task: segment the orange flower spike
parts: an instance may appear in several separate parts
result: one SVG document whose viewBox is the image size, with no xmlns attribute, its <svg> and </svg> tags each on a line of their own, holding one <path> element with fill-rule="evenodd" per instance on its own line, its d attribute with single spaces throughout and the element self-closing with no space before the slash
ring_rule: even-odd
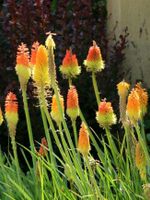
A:
<svg viewBox="0 0 150 200">
<path fill-rule="evenodd" d="M 39 44 L 38 40 L 37 42 L 34 42 L 32 46 L 31 53 L 31 55 L 30 62 L 33 67 L 36 63 L 36 56 L 39 45 Z"/>
<path fill-rule="evenodd" d="M 9 131 L 9 133 L 11 137 L 14 136 L 15 136 L 16 132 L 16 128 L 18 121 L 18 104 L 17 99 L 15 94 L 11 92 L 10 91 L 6 97 L 5 104 L 5 116 L 7 123 Z"/>
<path fill-rule="evenodd" d="M 26 90 L 27 83 L 29 79 L 31 76 L 31 71 L 29 63 L 29 52 L 27 46 L 26 48 L 26 44 L 23 43 L 22 42 L 20 46 L 19 44 L 17 55 L 16 62 L 16 67 L 15 67 L 17 75 L 18 75 L 19 80 L 21 87 L 22 91 L 24 89 Z"/>
<path fill-rule="evenodd" d="M 58 126 L 62 121 L 62 117 L 60 112 L 58 106 L 56 98 L 56 95 L 53 95 L 52 99 L 51 108 L 51 115 L 53 119 L 57 124 Z M 62 109 L 64 113 L 64 100 L 62 96 L 60 94 L 59 97 L 60 104 L 62 108 Z"/>
<path fill-rule="evenodd" d="M 22 43 L 20 43 L 22 44 L 18 46 L 18 50 L 17 54 L 16 63 L 19 65 L 23 65 L 27 67 L 29 67 L 29 51 L 27 47 L 26 48 L 26 44 Z"/>
<path fill-rule="evenodd" d="M 90 47 L 88 53 L 86 60 L 84 62 L 85 67 L 86 65 L 86 70 L 91 72 L 95 72 L 102 71 L 104 68 L 104 61 L 103 61 L 100 48 L 98 47 L 95 41 L 93 41 L 93 46 Z"/>
<path fill-rule="evenodd" d="M 68 89 L 67 100 L 67 111 L 66 109 L 67 114 L 73 121 L 76 120 L 76 119 L 79 115 L 79 108 L 78 95 L 77 91 L 75 87 L 76 86 L 71 86 L 69 90 Z"/>
<path fill-rule="evenodd" d="M 71 78 L 75 77 L 80 74 L 81 70 L 79 65 L 78 67 L 78 61 L 75 54 L 74 53 L 73 55 L 71 50 L 67 50 L 61 66 L 60 65 L 60 70 L 62 74 L 63 74 L 65 78 Z"/>
<path fill-rule="evenodd" d="M 101 101 L 99 105 L 99 109 L 96 113 L 96 118 L 100 126 L 102 126 L 104 128 L 109 128 L 111 125 L 116 124 L 116 115 L 115 115 L 112 107 L 110 102 L 106 102 L 105 98 L 102 102 Z"/>
<path fill-rule="evenodd" d="M 129 95 L 128 97 L 127 108 L 126 113 L 127 111 L 127 116 L 128 116 L 131 122 L 131 123 L 135 125 L 137 123 L 140 118 L 141 114 L 140 101 L 139 96 L 135 89 L 133 89 Z"/>
<path fill-rule="evenodd" d="M 0 126 L 3 122 L 4 121 L 2 111 L 0 106 Z"/>
<path fill-rule="evenodd" d="M 81 125 L 81 127 L 79 132 L 78 145 L 78 149 L 81 154 L 86 157 L 91 149 L 90 144 L 89 135 L 87 129 L 87 128 L 83 122 Z"/>
<path fill-rule="evenodd" d="M 138 94 L 140 103 L 141 111 L 141 118 L 143 118 L 147 111 L 148 99 L 148 95 L 147 91 L 143 88 L 142 87 L 140 83 L 137 83 L 135 87 L 135 90 Z"/>
<path fill-rule="evenodd" d="M 46 148 L 48 148 L 48 144 L 45 137 L 44 136 L 41 140 L 41 145 L 39 150 L 38 153 L 40 156 L 46 156 L 47 151 Z"/>
<path fill-rule="evenodd" d="M 36 63 L 33 70 L 33 79 L 35 82 L 36 87 L 39 89 L 43 89 L 47 87 L 50 87 L 50 78 L 49 74 L 48 59 L 48 54 L 46 49 L 45 46 L 41 45 L 38 48 L 36 55 Z"/>
</svg>

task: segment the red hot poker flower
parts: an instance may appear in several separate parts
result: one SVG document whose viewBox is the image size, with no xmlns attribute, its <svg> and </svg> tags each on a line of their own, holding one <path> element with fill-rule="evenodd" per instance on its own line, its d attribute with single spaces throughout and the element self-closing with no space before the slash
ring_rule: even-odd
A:
<svg viewBox="0 0 150 200">
<path fill-rule="evenodd" d="M 10 91 L 6 97 L 5 104 L 5 117 L 7 122 L 8 130 L 9 128 L 9 133 L 11 137 L 14 137 L 16 133 L 16 128 L 18 121 L 18 104 L 17 99 L 15 94 L 11 92 Z"/>
<path fill-rule="evenodd" d="M 102 126 L 104 128 L 108 128 L 112 125 L 116 123 L 116 115 L 115 115 L 112 107 L 110 102 L 106 102 L 105 98 L 102 102 L 101 101 L 99 105 L 99 109 L 96 113 L 96 118 L 100 126 Z"/>
<path fill-rule="evenodd" d="M 78 145 L 78 149 L 80 153 L 84 156 L 87 156 L 90 150 L 91 150 L 89 137 L 87 129 L 84 123 L 82 123 L 81 126 L 79 133 Z"/>
<path fill-rule="evenodd" d="M 78 95 L 77 91 L 75 87 L 76 86 L 71 86 L 69 90 L 68 89 L 67 100 L 67 109 L 66 111 L 69 117 L 73 120 L 75 120 L 79 114 L 79 108 Z"/>
<path fill-rule="evenodd" d="M 19 45 L 17 54 L 16 63 L 16 68 L 15 66 L 16 72 L 17 73 L 20 83 L 22 91 L 23 89 L 26 90 L 27 83 L 31 75 L 31 71 L 29 63 L 29 53 L 28 49 L 25 44 L 21 43 L 21 45 Z"/>
<path fill-rule="evenodd" d="M 78 61 L 75 54 L 72 54 L 71 50 L 67 50 L 61 66 L 60 65 L 60 70 L 63 75 L 67 78 L 71 78 L 75 77 L 80 74 L 81 71 L 79 66 L 78 65 Z"/>
<path fill-rule="evenodd" d="M 98 47 L 95 41 L 93 41 L 93 46 L 90 47 L 88 53 L 86 60 L 85 59 L 84 64 L 86 67 L 87 71 L 93 72 L 97 72 L 102 70 L 103 68 L 104 70 L 104 61 L 103 61 L 100 48 Z"/>
<path fill-rule="evenodd" d="M 26 48 L 26 44 L 22 43 L 20 43 L 22 44 L 18 46 L 18 50 L 17 54 L 16 63 L 19 65 L 23 65 L 27 67 L 29 67 L 29 51 L 27 47 Z"/>
</svg>

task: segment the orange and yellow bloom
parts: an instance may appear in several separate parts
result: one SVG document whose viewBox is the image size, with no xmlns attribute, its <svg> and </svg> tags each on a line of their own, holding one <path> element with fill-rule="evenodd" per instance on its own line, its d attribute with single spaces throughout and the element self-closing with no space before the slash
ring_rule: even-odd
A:
<svg viewBox="0 0 150 200">
<path fill-rule="evenodd" d="M 62 122 L 63 118 L 63 117 L 59 109 L 58 103 L 57 102 L 56 95 L 53 95 L 52 99 L 51 108 L 51 115 L 53 119 L 57 124 L 58 125 Z M 59 99 L 62 110 L 63 114 L 64 112 L 64 100 L 62 96 L 60 95 L 59 94 Z"/>
<path fill-rule="evenodd" d="M 87 156 L 90 150 L 91 150 L 89 136 L 87 129 L 84 123 L 82 123 L 81 126 L 79 133 L 78 144 L 78 149 L 80 153 L 84 156 Z"/>
<path fill-rule="evenodd" d="M 10 91 L 6 97 L 5 104 L 5 117 L 7 122 L 8 130 L 9 128 L 9 133 L 11 137 L 14 136 L 15 136 L 16 132 L 16 128 L 18 121 L 18 104 L 17 99 L 15 94 L 11 92 Z"/>
<path fill-rule="evenodd" d="M 95 72 L 102 71 L 104 68 L 104 61 L 103 61 L 100 48 L 98 47 L 95 41 L 93 41 L 93 46 L 91 46 L 88 52 L 88 54 L 86 60 L 84 62 L 85 67 L 86 65 L 86 70 L 91 72 Z"/>
<path fill-rule="evenodd" d="M 35 82 L 36 87 L 39 89 L 45 89 L 45 88 L 50 86 L 50 78 L 49 74 L 48 59 L 48 54 L 46 48 L 44 47 L 46 46 L 40 45 L 37 51 L 36 56 L 36 61 L 33 71 L 33 79 Z"/>
<path fill-rule="evenodd" d="M 67 100 L 67 111 L 66 109 L 67 114 L 71 119 L 72 120 L 76 120 L 76 119 L 79 115 L 79 108 L 78 95 L 77 91 L 75 87 L 76 86 L 71 86 L 69 90 L 68 89 Z"/>
<path fill-rule="evenodd" d="M 61 66 L 60 65 L 60 70 L 62 74 L 63 74 L 65 78 L 71 78 L 75 77 L 80 74 L 81 70 L 79 64 L 78 66 L 78 61 L 75 54 L 74 53 L 73 55 L 71 50 L 67 50 Z"/>
<path fill-rule="evenodd" d="M 127 108 L 126 113 L 127 111 L 127 116 L 128 116 L 131 122 L 131 123 L 135 125 L 137 123 L 140 118 L 141 114 L 140 101 L 139 96 L 135 89 L 133 89 L 129 95 L 128 97 Z"/>
<path fill-rule="evenodd" d="M 19 80 L 21 87 L 21 89 L 26 89 L 27 83 L 29 79 L 31 76 L 31 69 L 29 63 L 29 53 L 28 49 L 25 44 L 21 43 L 21 45 L 19 45 L 17 54 L 16 63 L 16 67 L 15 67 L 17 75 L 18 75 Z"/>
<path fill-rule="evenodd" d="M 96 113 L 96 118 L 100 126 L 104 128 L 109 128 L 111 125 L 116 124 L 116 115 L 114 113 L 112 106 L 110 102 L 106 102 L 106 100 L 102 100 L 104 101 L 100 102 L 98 111 Z"/>
<path fill-rule="evenodd" d="M 148 95 L 147 91 L 143 88 L 142 87 L 140 83 L 137 83 L 135 87 L 135 91 L 136 91 L 139 97 L 140 106 L 141 112 L 141 118 L 143 118 L 147 111 L 148 99 Z"/>
</svg>

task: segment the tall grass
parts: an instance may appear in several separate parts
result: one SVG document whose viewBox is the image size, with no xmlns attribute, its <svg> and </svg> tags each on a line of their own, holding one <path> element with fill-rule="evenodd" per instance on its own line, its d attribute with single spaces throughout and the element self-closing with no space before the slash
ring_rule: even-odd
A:
<svg viewBox="0 0 150 200">
<path fill-rule="evenodd" d="M 100 127 L 99 133 L 95 133 L 91 127 L 92 125 L 87 123 L 86 118 L 82 112 L 82 105 L 80 105 L 79 112 L 79 118 L 86 128 L 85 133 L 80 150 L 79 147 L 78 135 L 79 131 L 76 126 L 76 120 L 70 119 L 72 123 L 72 131 L 68 127 L 63 107 L 60 98 L 60 91 L 55 72 L 54 51 L 54 42 L 51 34 L 46 42 L 50 67 L 54 75 L 52 78 L 52 93 L 56 95 L 55 110 L 57 106 L 57 116 L 60 120 L 54 120 L 48 105 L 45 87 L 37 88 L 38 95 L 41 114 L 41 119 L 43 123 L 47 144 L 41 142 L 39 151 L 37 152 L 34 147 L 32 131 L 28 106 L 25 90 L 23 90 L 23 99 L 28 128 L 31 149 L 28 149 L 21 144 L 17 144 L 17 148 L 20 148 L 28 169 L 26 174 L 20 168 L 16 151 L 16 146 L 15 137 L 13 137 L 12 143 L 14 151 L 14 155 L 7 156 L 0 151 L 0 199 L 5 200 L 9 199 L 16 200 L 24 199 L 31 200 L 47 200 L 51 199 L 62 200 L 69 199 L 67 200 L 85 199 L 94 200 L 98 199 L 102 200 L 106 199 L 111 200 L 125 200 L 150 199 L 150 169 L 150 157 L 143 126 L 143 117 L 136 120 L 133 124 L 130 115 L 126 115 L 126 123 L 123 123 L 124 137 L 122 142 L 113 137 L 111 130 L 111 126 L 115 121 L 110 122 L 113 111 L 106 117 L 100 119 L 100 125 L 105 129 L 105 134 Z M 92 76 L 94 90 L 93 95 L 95 94 L 95 100 L 99 106 L 101 102 L 96 80 L 96 71 L 93 71 Z M 90 146 L 95 149 L 97 160 L 90 152 L 89 146 L 86 146 L 86 139 L 90 137 Z M 31 153 L 33 163 L 29 163 L 25 152 Z M 71 87 L 73 83 L 73 76 L 68 77 L 69 82 L 68 87 Z M 57 145 L 60 157 L 55 153 L 53 145 Z M 137 143 L 141 145 L 137 150 Z M 35 61 L 34 68 L 38 64 Z M 52 143 L 52 134 L 54 140 Z M 108 141 L 106 143 L 105 135 Z M 98 112 L 102 112 L 100 108 Z"/>
</svg>

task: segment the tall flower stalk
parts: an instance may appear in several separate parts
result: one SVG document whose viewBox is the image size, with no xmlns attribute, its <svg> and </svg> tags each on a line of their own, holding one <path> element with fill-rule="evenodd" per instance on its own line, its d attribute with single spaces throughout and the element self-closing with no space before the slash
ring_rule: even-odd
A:
<svg viewBox="0 0 150 200">
<path fill-rule="evenodd" d="M 85 59 L 84 64 L 85 66 L 87 71 L 92 72 L 92 80 L 95 94 L 97 102 L 98 106 L 100 102 L 100 96 L 97 84 L 96 78 L 96 74 L 104 69 L 104 61 L 103 61 L 100 48 L 98 47 L 95 41 L 93 41 L 93 46 L 90 47 L 88 53 L 86 60 Z"/>
<path fill-rule="evenodd" d="M 28 49 L 25 44 L 21 43 L 21 45 L 19 45 L 17 54 L 16 65 L 16 72 L 18 76 L 20 84 L 20 85 L 22 92 L 23 101 L 24 105 L 24 109 L 26 118 L 28 132 L 29 140 L 32 152 L 36 153 L 35 152 L 34 143 L 32 129 L 30 117 L 28 104 L 26 90 L 27 92 L 27 84 L 31 75 L 31 70 L 29 60 L 29 54 Z M 32 153 L 32 158 L 34 166 L 35 166 L 35 159 Z"/>
<path fill-rule="evenodd" d="M 48 54 L 49 70 L 51 78 L 52 83 L 52 87 L 56 96 L 56 100 L 58 107 L 59 113 L 62 118 L 62 122 L 66 135 L 69 145 L 72 150 L 72 151 L 75 156 L 75 152 L 73 143 L 70 136 L 70 133 L 65 120 L 64 117 L 64 113 L 62 109 L 61 104 L 59 97 L 59 90 L 56 78 L 56 69 L 54 57 L 54 51 L 55 45 L 54 41 L 52 37 L 52 34 L 50 33 L 47 38 L 46 40 L 46 44 L 48 52 Z"/>
<path fill-rule="evenodd" d="M 15 94 L 11 92 L 9 92 L 6 97 L 5 104 L 5 116 L 7 123 L 8 128 L 10 137 L 11 138 L 11 142 L 14 156 L 16 168 L 17 178 L 18 176 L 18 180 L 21 184 L 20 174 L 20 170 L 18 158 L 17 151 L 16 140 L 15 142 L 16 130 L 17 124 L 19 119 L 18 114 L 18 104 L 17 99 Z"/>
<path fill-rule="evenodd" d="M 114 124 L 116 124 L 116 120 L 117 120 L 110 102 L 106 102 L 105 98 L 99 105 L 98 111 L 96 113 L 96 117 L 97 121 L 101 127 L 105 129 L 106 134 L 110 147 L 113 157 L 116 163 L 117 163 L 118 150 L 117 149 L 113 139 L 112 140 L 112 136 L 110 132 L 110 127 Z"/>
</svg>

